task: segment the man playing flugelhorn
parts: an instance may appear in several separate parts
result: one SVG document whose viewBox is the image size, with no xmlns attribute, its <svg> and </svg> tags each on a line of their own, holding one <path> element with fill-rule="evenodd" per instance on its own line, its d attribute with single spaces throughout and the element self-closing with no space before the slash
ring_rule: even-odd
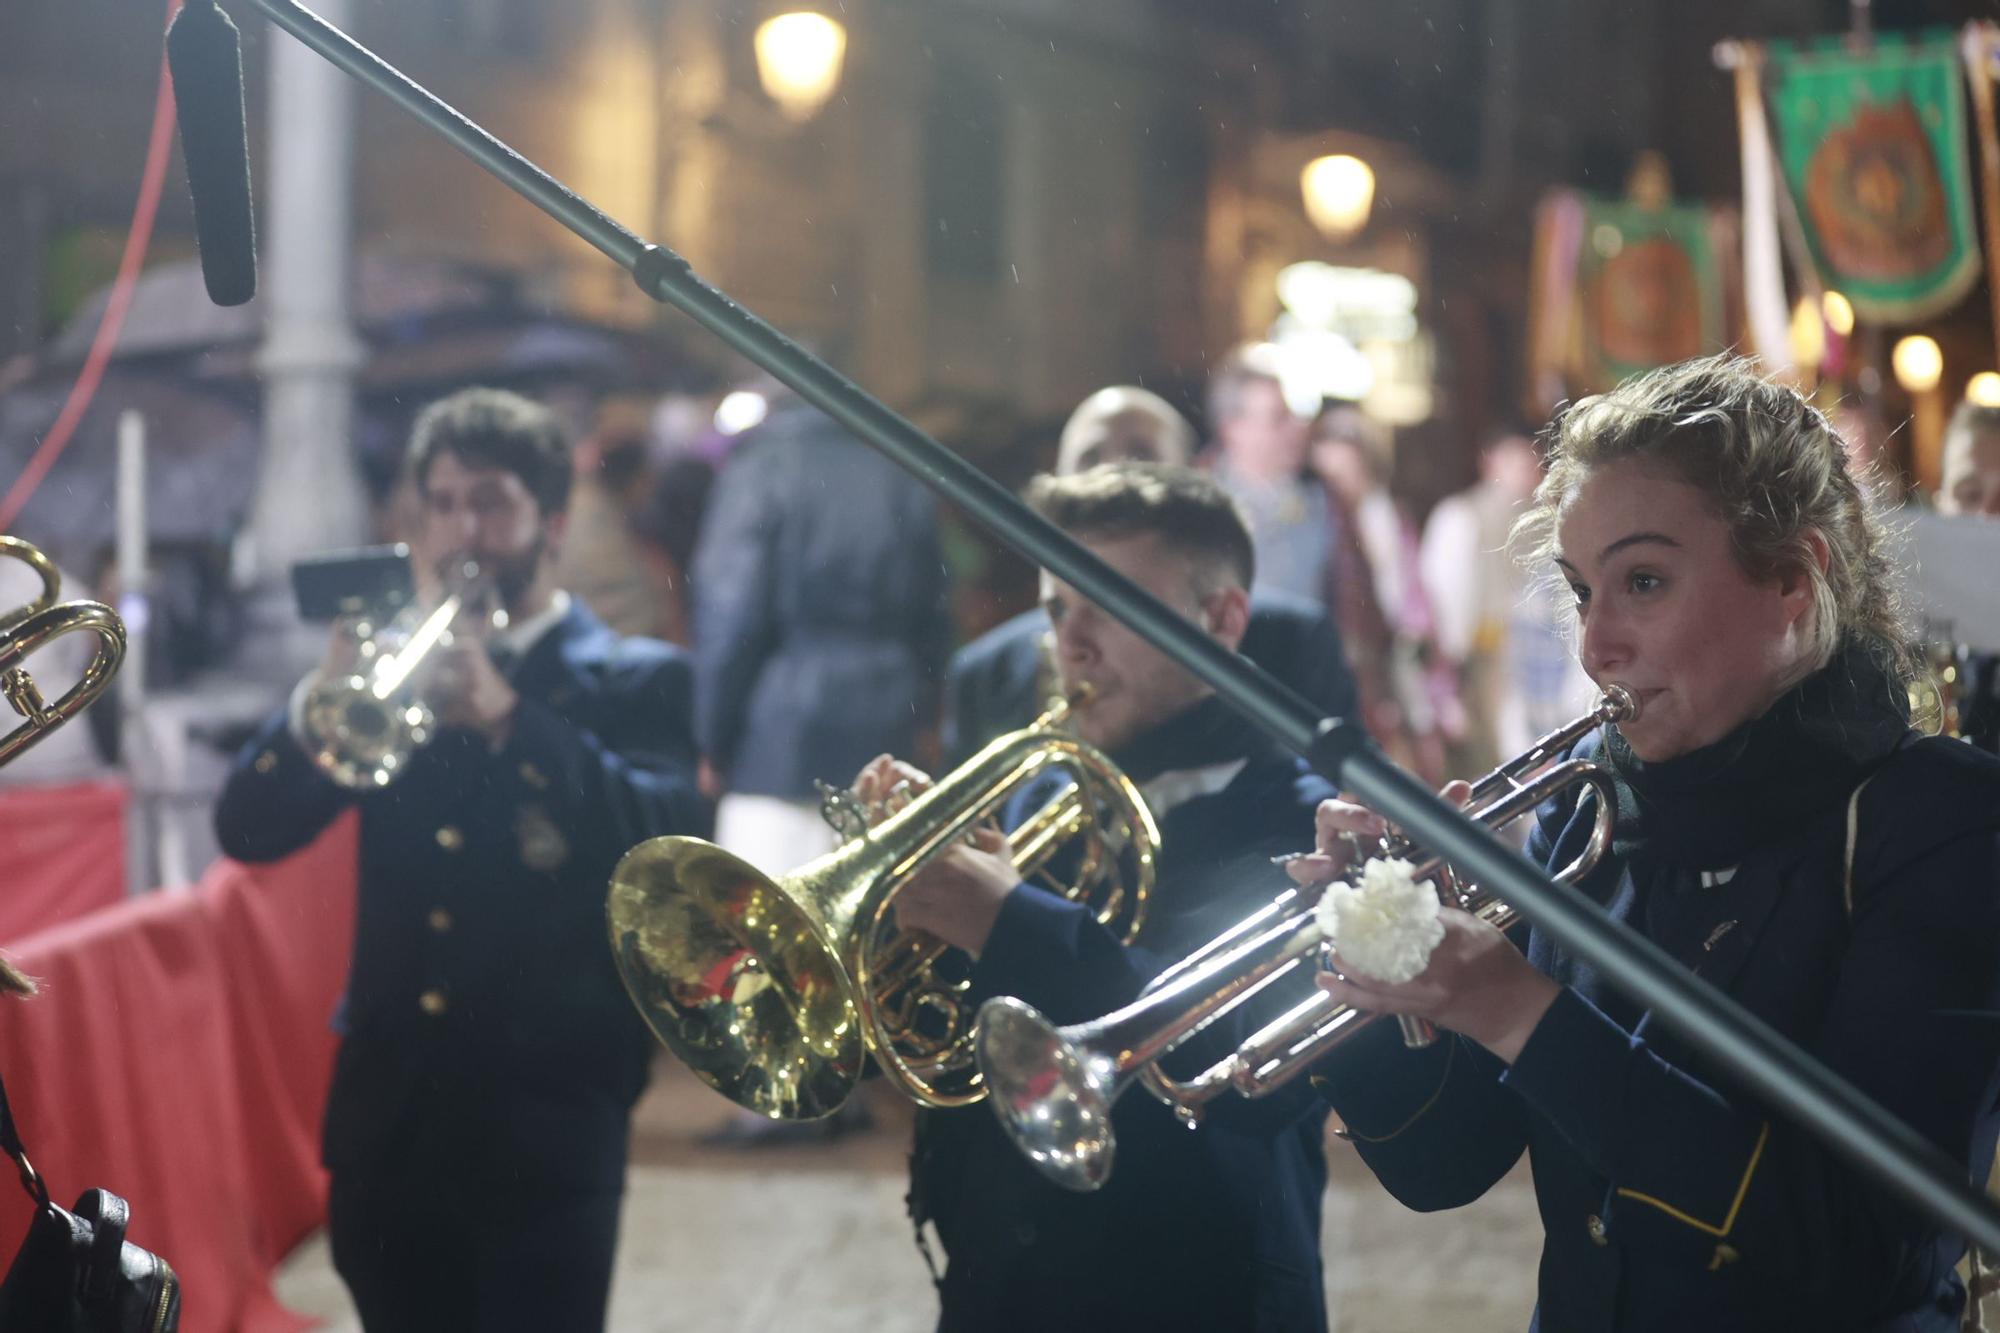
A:
<svg viewBox="0 0 2000 1333">
<path fill-rule="evenodd" d="M 1099 1194 L 1077 1195 L 1046 1182 L 1015 1150 L 985 1106 L 924 1114 L 919 1123 L 911 1199 L 919 1221 L 934 1220 L 949 1260 L 941 1282 L 944 1331 L 1051 1327 L 1142 1327 L 1156 1330 L 1323 1329 L 1325 1321 L 1318 1235 L 1324 1176 L 1320 1112 L 1304 1087 L 1291 1094 L 1231 1108 L 1192 1133 L 1160 1105 L 1134 1097 L 1114 1116 L 1129 1153 L 1118 1176 Z M 972 998 L 1014 994 L 1066 1021 L 1129 1002 L 1162 967 L 1284 885 L 1269 857 L 1305 845 L 1325 784 L 1222 705 L 1209 689 L 1066 584 L 1044 575 L 1042 600 L 1053 627 L 1061 687 L 1089 692 L 1072 725 L 1138 782 L 1162 830 L 1159 876 L 1145 929 L 1125 947 L 1084 906 L 1020 882 L 990 838 L 945 852 L 897 896 L 899 925 L 928 931 L 973 955 Z M 1203 474 L 1159 465 L 1114 464 L 1034 484 L 1030 502 L 1093 553 L 1232 649 L 1244 634 L 1254 555 L 1235 505 Z M 921 776 L 884 755 L 857 778 L 857 794 L 870 802 Z M 1238 1030 L 1221 1023 L 1211 1042 L 1190 1042 L 1189 1063 L 1211 1058 Z M 1028 791 L 1015 807 L 1032 811 L 1045 793 Z"/>
</svg>

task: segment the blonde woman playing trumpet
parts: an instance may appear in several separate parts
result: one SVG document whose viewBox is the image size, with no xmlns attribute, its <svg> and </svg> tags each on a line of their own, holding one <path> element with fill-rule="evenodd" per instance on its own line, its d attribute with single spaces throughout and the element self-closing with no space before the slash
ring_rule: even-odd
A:
<svg viewBox="0 0 2000 1333">
<path fill-rule="evenodd" d="M 1528 554 L 1567 585 L 1577 609 L 1581 663 L 1598 685 L 1626 685 L 1641 711 L 1578 745 L 1613 769 L 1619 803 L 1611 852 L 1578 887 L 1984 1178 L 2000 1124 L 2000 764 L 1958 742 L 1921 738 L 1908 727 L 1905 652 L 1880 531 L 1824 417 L 1796 394 L 1720 357 L 1671 366 L 1579 403 L 1554 426 L 1551 468 L 1519 533 Z M 1945 1330 L 1956 1326 L 1966 1295 L 1953 1270 L 1963 1244 L 1878 1192 L 1806 1134 L 1730 1086 L 1583 963 L 1532 932 L 1516 942 L 1449 908 L 1442 937 L 1421 974 L 1395 985 L 1330 971 L 1320 984 L 1356 1008 L 1424 1017 L 1446 1032 L 1427 1050 L 1402 1050 L 1389 1024 L 1324 1061 L 1313 1077 L 1382 1184 L 1414 1209 L 1443 1209 L 1476 1199 L 1528 1151 L 1546 1233 L 1534 1327 L 1545 1333 L 1657 1330 Z M 1590 797 L 1575 791 L 1540 810 L 1528 854 L 1553 869 L 1571 859 L 1591 826 Z M 1319 854 L 1294 869 L 1301 877 L 1345 874 L 1350 834 L 1380 831 L 1376 815 L 1336 800 L 1317 811 Z"/>
</svg>

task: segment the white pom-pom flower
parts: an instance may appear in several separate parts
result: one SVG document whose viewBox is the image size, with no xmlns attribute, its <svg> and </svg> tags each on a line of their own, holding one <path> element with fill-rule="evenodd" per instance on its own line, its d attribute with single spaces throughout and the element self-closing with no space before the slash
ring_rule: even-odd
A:
<svg viewBox="0 0 2000 1333">
<path fill-rule="evenodd" d="M 1363 866 L 1359 887 L 1339 881 L 1326 887 L 1315 913 L 1325 941 L 1339 954 L 1342 969 L 1348 973 L 1392 984 L 1406 982 L 1421 974 L 1444 933 L 1438 896 L 1432 887 L 1413 878 L 1411 861 L 1395 858 L 1374 858 Z"/>
</svg>

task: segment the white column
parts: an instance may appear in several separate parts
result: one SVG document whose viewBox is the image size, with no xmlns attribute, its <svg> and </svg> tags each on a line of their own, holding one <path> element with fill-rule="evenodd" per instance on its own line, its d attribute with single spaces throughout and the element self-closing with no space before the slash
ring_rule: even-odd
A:
<svg viewBox="0 0 2000 1333">
<path fill-rule="evenodd" d="M 159 779 L 144 737 L 147 627 L 149 621 L 146 494 L 145 423 L 139 411 L 129 409 L 119 414 L 117 434 L 116 559 L 119 612 L 129 633 L 126 652 L 114 685 L 120 717 L 120 759 L 128 787 L 125 829 L 127 894 L 140 894 L 154 885 L 153 802 Z"/>
<path fill-rule="evenodd" d="M 354 83 L 295 40 L 273 31 L 269 72 L 269 157 L 261 221 L 260 274 L 268 325 L 259 363 L 264 382 L 264 446 L 261 467 L 243 554 L 252 586 L 251 637 L 241 660 L 251 665 L 270 655 L 293 659 L 303 650 L 289 603 L 288 566 L 299 556 L 366 541 L 369 530 L 367 499 L 353 443 L 353 376 L 363 354 L 348 313 L 352 280 Z M 351 0 L 317 0 L 316 11 L 329 22 L 345 28 L 351 18 Z M 274 674 L 285 674 L 296 661 L 273 662 Z"/>
</svg>

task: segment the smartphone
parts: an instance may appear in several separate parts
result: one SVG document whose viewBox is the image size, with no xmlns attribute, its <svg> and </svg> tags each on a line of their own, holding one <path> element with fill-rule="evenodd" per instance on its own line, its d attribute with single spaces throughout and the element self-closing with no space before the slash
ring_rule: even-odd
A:
<svg viewBox="0 0 2000 1333">
<path fill-rule="evenodd" d="M 292 566 L 291 577 L 299 615 L 306 621 L 328 621 L 341 617 L 365 614 L 380 617 L 392 615 L 410 602 L 415 594 L 408 546 L 399 543 L 338 552 L 301 559 Z"/>
</svg>

